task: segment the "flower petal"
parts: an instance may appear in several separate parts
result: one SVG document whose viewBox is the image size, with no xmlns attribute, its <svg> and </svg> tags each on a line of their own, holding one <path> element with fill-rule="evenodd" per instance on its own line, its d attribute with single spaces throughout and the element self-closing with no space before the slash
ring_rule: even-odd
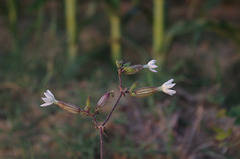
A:
<svg viewBox="0 0 240 159">
<path fill-rule="evenodd" d="M 162 85 L 167 85 L 173 82 L 175 80 L 171 79 L 169 80 Z"/>
<path fill-rule="evenodd" d="M 55 99 L 55 98 L 51 91 L 49 90 L 45 91 L 53 98 Z"/>
<path fill-rule="evenodd" d="M 174 87 L 176 84 L 177 83 L 171 83 L 173 84 L 164 85 L 164 87 L 169 89 L 170 88 Z"/>
<path fill-rule="evenodd" d="M 48 98 L 52 98 L 52 96 L 45 92 L 44 91 L 44 95 Z"/>
<path fill-rule="evenodd" d="M 157 60 L 152 60 L 148 62 L 148 65 L 155 65 L 156 61 Z"/>
<path fill-rule="evenodd" d="M 53 103 L 53 100 L 49 98 L 42 98 L 42 100 L 46 103 Z"/>
<path fill-rule="evenodd" d="M 39 106 L 44 107 L 51 105 L 53 103 L 45 103 Z"/>
<path fill-rule="evenodd" d="M 155 65 L 152 65 L 149 67 L 153 68 L 157 68 L 159 66 Z"/>
<path fill-rule="evenodd" d="M 158 72 L 152 68 L 149 68 L 149 70 L 153 72 Z"/>
<path fill-rule="evenodd" d="M 164 93 L 166 93 L 172 96 L 172 95 L 177 93 L 176 92 L 175 90 L 168 90 Z"/>
</svg>

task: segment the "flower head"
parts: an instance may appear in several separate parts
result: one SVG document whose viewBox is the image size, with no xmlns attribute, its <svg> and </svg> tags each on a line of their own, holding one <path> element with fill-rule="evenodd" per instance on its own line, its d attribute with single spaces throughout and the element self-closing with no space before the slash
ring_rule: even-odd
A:
<svg viewBox="0 0 240 159">
<path fill-rule="evenodd" d="M 40 106 L 42 107 L 48 106 L 54 103 L 57 103 L 58 102 L 55 98 L 51 91 L 47 90 L 48 91 L 44 92 L 44 95 L 47 96 L 42 98 L 42 99 L 45 103 Z"/>
<path fill-rule="evenodd" d="M 154 69 L 158 67 L 155 63 L 156 63 L 156 60 L 152 60 L 148 62 L 149 63 L 143 66 L 145 68 L 149 68 L 149 70 L 153 72 L 158 72 Z"/>
<path fill-rule="evenodd" d="M 169 89 L 173 87 L 174 87 L 176 83 L 172 83 L 173 81 L 173 79 L 171 79 L 169 80 L 162 85 L 163 86 L 158 87 L 159 92 L 160 91 L 164 91 L 163 92 L 172 96 L 172 95 L 176 93 L 176 91 L 174 90 Z"/>
</svg>

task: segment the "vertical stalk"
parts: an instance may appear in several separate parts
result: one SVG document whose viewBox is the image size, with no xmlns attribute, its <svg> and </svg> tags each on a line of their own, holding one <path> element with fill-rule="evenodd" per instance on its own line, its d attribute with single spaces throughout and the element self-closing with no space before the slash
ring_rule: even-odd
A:
<svg viewBox="0 0 240 159">
<path fill-rule="evenodd" d="M 8 11 L 8 18 L 10 26 L 10 30 L 12 34 L 13 40 L 13 54 L 16 54 L 19 50 L 19 48 L 17 36 L 17 29 L 16 25 L 17 21 L 17 14 L 16 5 L 14 0 L 7 0 L 6 3 L 7 1 Z"/>
<path fill-rule="evenodd" d="M 75 59 L 77 51 L 76 36 L 77 35 L 76 28 L 76 0 L 65 0 L 65 11 L 66 23 L 67 41 L 68 49 L 67 47 L 69 62 L 71 62 Z"/>
<path fill-rule="evenodd" d="M 41 33 L 42 28 L 44 20 L 44 13 L 43 6 L 41 6 L 37 12 L 36 27 L 36 35 L 38 38 Z"/>
<path fill-rule="evenodd" d="M 50 30 L 53 35 L 57 34 L 56 33 L 57 27 L 57 17 L 56 12 L 54 9 L 51 14 L 50 26 Z"/>
<path fill-rule="evenodd" d="M 115 61 L 121 59 L 121 41 L 120 43 L 121 37 L 121 33 L 120 20 L 120 16 L 116 13 L 115 13 L 112 11 L 110 12 L 109 13 L 110 26 L 111 32 L 110 30 L 111 42 L 111 47 L 112 59 L 115 64 Z"/>
<path fill-rule="evenodd" d="M 152 72 L 148 71 L 146 76 L 146 80 L 149 86 L 150 85 L 154 85 L 154 82 Z M 155 105 L 154 97 L 152 96 L 150 96 L 147 100 L 147 102 L 150 108 L 153 109 Z"/>
<path fill-rule="evenodd" d="M 164 56 L 164 52 L 161 52 L 161 49 L 163 45 L 164 31 L 164 0 L 153 0 L 153 47 L 152 54 L 153 58 L 157 60 L 159 62 L 159 71 L 161 71 L 160 69 L 161 69 L 165 58 Z M 147 77 L 147 82 L 149 85 L 153 85 L 153 78 L 152 74 L 148 73 L 146 79 Z M 150 97 L 149 99 L 148 97 L 148 104 L 152 109 L 154 106 L 154 97 Z"/>
<path fill-rule="evenodd" d="M 153 57 L 158 60 L 160 59 L 164 61 L 164 56 L 162 52 L 161 51 L 160 53 L 163 42 L 164 34 L 164 0 L 154 0 L 153 3 Z"/>
<path fill-rule="evenodd" d="M 100 127 L 99 131 L 100 133 L 100 159 L 103 159 L 103 131 Z"/>
<path fill-rule="evenodd" d="M 54 0 L 51 0 L 50 3 L 51 8 L 50 19 L 50 28 L 49 26 L 50 32 L 54 35 L 56 35 L 57 27 L 57 18 L 58 6 L 58 2 Z"/>
<path fill-rule="evenodd" d="M 16 11 L 16 7 L 14 1 L 15 0 L 7 0 L 9 1 L 5 1 L 7 2 L 8 10 L 9 11 L 8 14 L 9 21 L 11 25 L 16 23 L 17 16 L 16 13 L 17 15 Z"/>
</svg>

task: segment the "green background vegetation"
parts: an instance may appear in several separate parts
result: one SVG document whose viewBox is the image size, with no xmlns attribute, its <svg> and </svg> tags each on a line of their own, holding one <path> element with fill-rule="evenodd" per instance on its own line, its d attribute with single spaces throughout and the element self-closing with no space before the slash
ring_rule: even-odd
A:
<svg viewBox="0 0 240 159">
<path fill-rule="evenodd" d="M 55 98 L 84 107 L 86 97 L 91 94 L 93 106 L 105 92 L 113 89 L 117 90 L 118 81 L 115 60 L 120 59 L 136 64 L 144 64 L 153 59 L 157 59 L 159 67 L 158 74 L 145 70 L 134 76 L 123 76 L 123 86 L 128 87 L 136 80 L 140 81 L 140 86 L 157 86 L 171 78 L 175 78 L 177 94 L 172 97 L 160 93 L 152 97 L 141 99 L 127 97 L 122 100 L 107 126 L 106 131 L 107 136 L 104 141 L 104 158 L 125 159 L 189 159 L 240 159 L 240 82 L 240 59 L 239 55 L 240 43 L 240 2 L 236 0 L 101 0 L 1 0 L 0 5 L 0 151 L 0 159 L 40 159 L 44 158 L 71 159 L 83 158 L 88 159 L 99 158 L 99 136 L 92 123 L 90 118 L 74 115 L 64 111 L 55 106 L 51 106 L 44 109 L 40 107 L 44 91 L 49 89 L 55 94 Z M 98 116 L 99 120 L 103 119 L 112 106 L 110 102 Z"/>
</svg>

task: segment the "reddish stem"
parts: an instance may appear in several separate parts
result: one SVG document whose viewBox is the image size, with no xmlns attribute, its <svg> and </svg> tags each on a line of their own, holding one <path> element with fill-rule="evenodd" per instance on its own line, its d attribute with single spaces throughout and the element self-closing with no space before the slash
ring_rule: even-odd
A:
<svg viewBox="0 0 240 159">
<path fill-rule="evenodd" d="M 123 92 L 121 92 L 116 102 L 111 111 L 108 115 L 104 122 L 103 122 L 102 126 L 105 126 L 106 122 L 107 123 L 111 116 L 114 110 L 118 104 L 123 94 Z"/>
<path fill-rule="evenodd" d="M 92 116 L 99 129 L 100 135 L 100 159 L 103 159 L 103 135 L 104 127 L 110 118 L 113 112 L 117 106 L 122 96 L 125 93 L 122 88 L 122 82 L 121 78 L 122 68 L 119 68 L 118 72 L 119 84 L 120 94 L 115 104 L 111 110 L 107 117 L 101 125 L 100 127 L 99 124 L 96 119 L 95 116 L 96 110 Z"/>
<path fill-rule="evenodd" d="M 100 159 L 103 159 L 103 132 L 102 128 L 99 129 L 100 135 Z"/>
</svg>

